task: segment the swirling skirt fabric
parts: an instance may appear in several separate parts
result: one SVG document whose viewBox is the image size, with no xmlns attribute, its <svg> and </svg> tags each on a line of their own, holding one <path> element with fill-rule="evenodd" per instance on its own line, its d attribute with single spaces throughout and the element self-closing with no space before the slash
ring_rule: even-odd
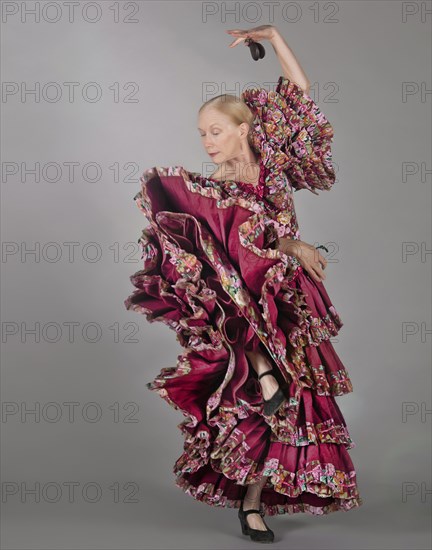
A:
<svg viewBox="0 0 432 550">
<path fill-rule="evenodd" d="M 239 508 L 249 484 L 269 476 L 261 494 L 261 507 L 266 515 L 305 513 L 320 515 L 339 510 L 348 511 L 362 504 L 353 463 L 347 451 L 355 446 L 334 397 L 354 391 L 348 374 L 329 338 L 338 334 L 342 322 L 322 283 L 315 282 L 304 269 L 278 250 L 266 247 L 261 211 L 248 208 L 239 200 L 222 200 L 210 189 L 197 185 L 181 167 L 165 169 L 154 167 L 143 175 L 141 191 L 134 198 L 150 223 L 143 231 L 139 241 L 142 247 L 143 268 L 130 277 L 135 290 L 125 301 L 126 308 L 144 315 L 149 322 L 163 322 L 173 329 L 184 351 L 172 367 L 162 369 L 146 386 L 185 416 L 178 426 L 184 436 L 184 450 L 173 466 L 176 485 L 193 498 L 209 505 Z M 270 362 L 287 399 L 275 415 L 266 416 L 263 411 L 263 398 L 257 376 L 246 356 L 246 350 L 260 350 Z"/>
</svg>

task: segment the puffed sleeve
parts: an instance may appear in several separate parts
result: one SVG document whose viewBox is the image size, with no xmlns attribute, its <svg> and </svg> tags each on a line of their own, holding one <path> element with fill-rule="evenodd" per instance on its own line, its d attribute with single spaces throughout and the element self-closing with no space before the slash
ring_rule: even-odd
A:
<svg viewBox="0 0 432 550">
<path fill-rule="evenodd" d="M 304 92 L 299 85 L 280 75 L 275 91 L 253 87 L 244 91 L 242 97 L 255 116 L 253 124 L 252 139 L 254 147 L 261 152 L 268 168 L 278 173 L 284 172 L 293 190 L 306 189 L 317 195 L 316 190 L 330 190 L 335 181 L 335 174 L 332 162 L 331 144 L 333 140 L 333 129 L 329 121 L 309 95 Z"/>
</svg>

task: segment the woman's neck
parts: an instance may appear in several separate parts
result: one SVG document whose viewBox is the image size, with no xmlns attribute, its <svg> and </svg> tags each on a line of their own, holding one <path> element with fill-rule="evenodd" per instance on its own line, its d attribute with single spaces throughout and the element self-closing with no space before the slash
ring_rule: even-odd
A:
<svg viewBox="0 0 432 550">
<path fill-rule="evenodd" d="M 230 180 L 239 181 L 252 184 L 258 184 L 260 175 L 260 168 L 259 164 L 260 160 L 252 151 L 250 154 L 245 154 L 241 160 L 229 160 L 221 164 L 218 168 L 215 174 L 219 180 Z"/>
</svg>

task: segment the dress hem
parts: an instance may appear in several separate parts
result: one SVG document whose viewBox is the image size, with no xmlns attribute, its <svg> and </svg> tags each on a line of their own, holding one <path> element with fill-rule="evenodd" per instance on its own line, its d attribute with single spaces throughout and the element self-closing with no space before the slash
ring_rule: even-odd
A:
<svg viewBox="0 0 432 550">
<path fill-rule="evenodd" d="M 281 504 L 269 505 L 262 499 L 260 503 L 260 508 L 264 516 L 273 516 L 285 514 L 292 515 L 298 513 L 304 513 L 315 516 L 322 515 L 327 515 L 334 512 L 341 511 L 347 512 L 363 505 L 363 499 L 360 496 L 350 499 L 337 498 L 329 504 L 321 506 L 315 506 L 304 502 L 292 504 Z M 182 477 L 176 475 L 175 480 L 175 485 L 188 495 L 199 502 L 216 507 L 233 508 L 233 509 L 240 508 L 243 498 L 235 499 L 222 496 L 221 491 L 215 491 L 215 485 L 207 482 L 201 484 L 197 487 Z M 274 491 L 280 492 L 274 487 Z M 308 492 L 317 496 L 316 493 Z"/>
</svg>

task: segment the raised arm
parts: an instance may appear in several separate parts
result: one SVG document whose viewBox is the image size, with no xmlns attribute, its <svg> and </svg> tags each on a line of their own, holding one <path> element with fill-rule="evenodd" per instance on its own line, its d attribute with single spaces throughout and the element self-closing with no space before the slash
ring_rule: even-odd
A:
<svg viewBox="0 0 432 550">
<path fill-rule="evenodd" d="M 270 41 L 282 67 L 283 74 L 286 78 L 295 83 L 307 94 L 309 95 L 310 87 L 310 83 L 303 69 L 285 40 L 278 30 L 274 26 L 271 40 Z"/>
<path fill-rule="evenodd" d="M 239 29 L 227 30 L 226 32 L 232 35 L 236 39 L 229 46 L 233 48 L 248 38 L 258 42 L 268 40 L 272 45 L 281 65 L 283 74 L 286 78 L 298 85 L 308 95 L 310 88 L 310 83 L 306 75 L 291 49 L 281 34 L 275 26 L 271 25 L 263 25 L 251 29 L 245 30 Z"/>
</svg>

